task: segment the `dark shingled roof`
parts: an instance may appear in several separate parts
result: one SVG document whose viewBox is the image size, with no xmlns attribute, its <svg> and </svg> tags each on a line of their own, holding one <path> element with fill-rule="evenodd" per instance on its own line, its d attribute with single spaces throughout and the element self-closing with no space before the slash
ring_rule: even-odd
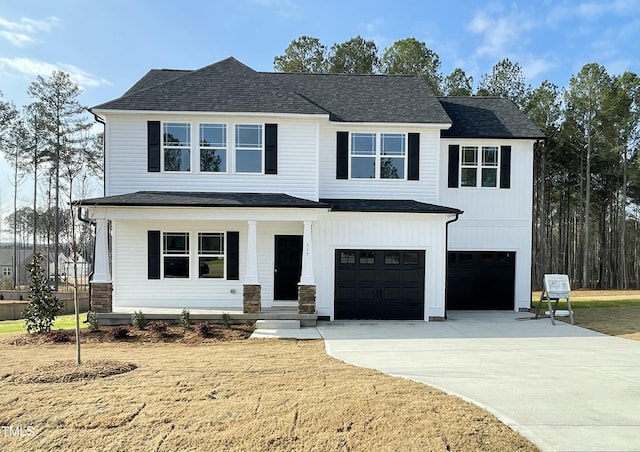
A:
<svg viewBox="0 0 640 452">
<path fill-rule="evenodd" d="M 389 75 L 277 73 L 257 72 L 231 57 L 206 67 L 192 71 L 153 70 L 148 73 L 121 97 L 92 108 L 99 110 L 226 112 L 239 112 L 306 114 L 328 115 L 332 121 L 349 122 L 420 123 L 450 124 L 450 120 L 425 80 L 421 76 Z"/>
<path fill-rule="evenodd" d="M 385 212 L 408 213 L 427 213 L 450 214 L 463 214 L 461 210 L 453 208 L 419 202 L 414 200 L 380 200 L 358 199 L 320 199 L 320 202 L 330 205 L 332 211 L 339 212 Z"/>
<path fill-rule="evenodd" d="M 441 138 L 513 138 L 544 139 L 544 135 L 518 108 L 514 103 L 506 98 L 473 96 L 469 97 L 439 97 L 440 102 L 453 122 L 451 129 L 441 131 Z"/>
<path fill-rule="evenodd" d="M 168 207 L 188 207 L 257 208 L 329 208 L 327 204 L 307 200 L 280 193 L 232 193 L 210 192 L 172 192 L 150 191 L 138 191 L 140 192 L 97 198 L 85 199 L 74 203 L 75 205 L 90 206 L 145 206 Z"/>
</svg>

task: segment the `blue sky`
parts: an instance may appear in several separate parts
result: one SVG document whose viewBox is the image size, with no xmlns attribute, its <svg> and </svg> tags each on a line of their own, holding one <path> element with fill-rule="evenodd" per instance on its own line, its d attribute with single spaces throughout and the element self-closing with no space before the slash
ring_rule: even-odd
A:
<svg viewBox="0 0 640 452">
<path fill-rule="evenodd" d="M 483 2 L 471 0 L 442 1 L 322 0 L 180 0 L 113 0 L 102 2 L 59 0 L 9 0 L 0 5 L 0 89 L 5 97 L 20 106 L 31 101 L 25 91 L 38 73 L 47 76 L 55 69 L 65 70 L 84 89 L 81 100 L 88 107 L 118 97 L 151 68 L 195 69 L 231 56 L 260 71 L 272 71 L 274 56 L 282 54 L 290 42 L 301 35 L 315 36 L 328 47 L 359 35 L 375 41 L 380 50 L 405 37 L 415 37 L 440 56 L 444 75 L 461 66 L 476 82 L 501 59 L 508 57 L 522 66 L 527 80 L 535 88 L 545 79 L 567 88 L 571 74 L 576 74 L 585 63 L 596 62 L 605 66 L 612 76 L 629 70 L 640 74 L 640 0 L 500 0 Z M 4 217 L 8 210 L 12 191 L 6 162 L 0 161 L 0 201 Z"/>
</svg>

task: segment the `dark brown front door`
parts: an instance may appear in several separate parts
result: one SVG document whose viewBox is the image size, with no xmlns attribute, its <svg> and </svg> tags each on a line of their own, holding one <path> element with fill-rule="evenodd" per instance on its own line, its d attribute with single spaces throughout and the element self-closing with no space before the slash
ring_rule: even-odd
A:
<svg viewBox="0 0 640 452">
<path fill-rule="evenodd" d="M 295 235 L 275 235 L 275 257 L 274 280 L 274 300 L 297 300 L 298 296 L 298 284 L 300 279 L 302 263 L 302 251 L 303 237 Z"/>
</svg>

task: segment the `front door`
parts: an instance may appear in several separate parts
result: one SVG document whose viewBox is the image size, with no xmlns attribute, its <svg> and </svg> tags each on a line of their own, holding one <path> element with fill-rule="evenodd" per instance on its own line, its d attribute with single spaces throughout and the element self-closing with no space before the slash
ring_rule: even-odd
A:
<svg viewBox="0 0 640 452">
<path fill-rule="evenodd" d="M 295 235 L 275 235 L 275 255 L 274 278 L 274 300 L 297 300 L 298 296 L 298 284 L 300 279 L 302 264 L 302 251 L 303 237 Z"/>
</svg>

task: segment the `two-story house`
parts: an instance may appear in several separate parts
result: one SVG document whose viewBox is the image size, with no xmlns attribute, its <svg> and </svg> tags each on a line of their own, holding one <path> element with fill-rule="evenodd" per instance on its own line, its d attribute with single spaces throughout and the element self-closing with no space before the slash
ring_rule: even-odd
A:
<svg viewBox="0 0 640 452">
<path fill-rule="evenodd" d="M 152 70 L 119 98 L 91 109 L 105 129 L 105 197 L 78 201 L 96 224 L 97 238 L 93 284 L 93 310 L 108 312 L 124 308 L 235 308 L 251 314 L 293 302 L 302 312 L 332 319 L 429 319 L 446 317 L 446 309 L 518 309 L 530 306 L 532 170 L 533 144 L 544 136 L 510 101 L 493 97 L 437 98 L 421 76 L 390 75 L 258 73 L 233 58 L 196 70 Z"/>
</svg>

